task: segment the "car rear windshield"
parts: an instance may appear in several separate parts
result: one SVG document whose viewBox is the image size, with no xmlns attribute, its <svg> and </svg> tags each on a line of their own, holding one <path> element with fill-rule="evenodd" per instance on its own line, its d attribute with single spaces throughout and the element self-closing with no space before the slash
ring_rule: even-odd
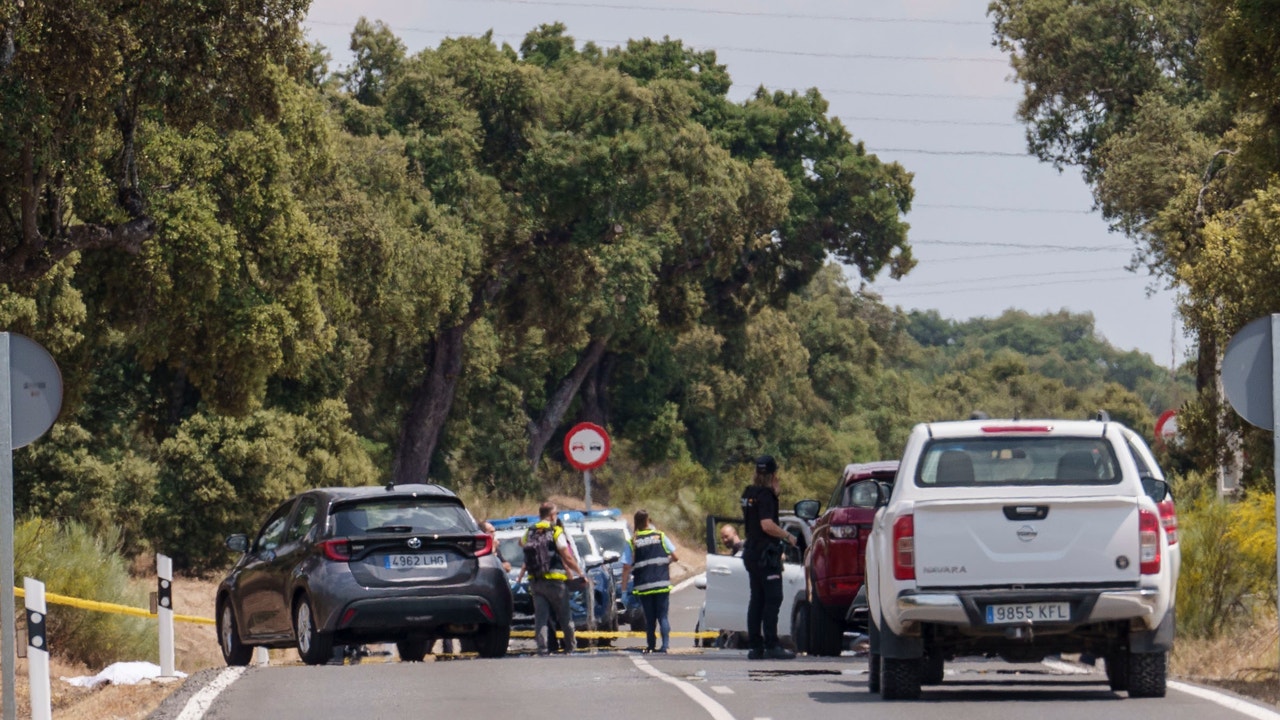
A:
<svg viewBox="0 0 1280 720">
<path fill-rule="evenodd" d="M 1105 439 L 1052 436 L 1026 437 L 1003 436 L 992 437 L 934 440 L 928 444 L 917 470 L 915 481 L 921 487 L 945 486 L 954 487 L 1001 485 L 1103 485 L 1120 483 L 1121 473 L 1110 444 Z"/>
<path fill-rule="evenodd" d="M 376 533 L 449 534 L 478 533 L 478 528 L 473 519 L 460 504 L 440 501 L 428 498 L 372 498 L 342 504 L 333 510 L 335 533 L 339 536 L 351 536 Z"/>
</svg>

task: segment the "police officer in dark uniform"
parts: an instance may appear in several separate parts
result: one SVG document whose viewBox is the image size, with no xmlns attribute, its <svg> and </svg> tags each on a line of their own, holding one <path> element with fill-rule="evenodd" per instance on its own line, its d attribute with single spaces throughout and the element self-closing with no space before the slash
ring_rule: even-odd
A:
<svg viewBox="0 0 1280 720">
<path fill-rule="evenodd" d="M 741 501 L 746 535 L 743 558 L 750 582 L 750 598 L 748 608 L 749 659 L 792 659 L 796 654 L 780 645 L 777 632 L 778 615 L 783 598 L 782 567 L 782 547 L 783 543 L 795 545 L 795 537 L 782 528 L 779 523 L 777 463 L 772 456 L 764 455 L 756 459 L 756 472 L 752 484 L 743 490 Z"/>
</svg>

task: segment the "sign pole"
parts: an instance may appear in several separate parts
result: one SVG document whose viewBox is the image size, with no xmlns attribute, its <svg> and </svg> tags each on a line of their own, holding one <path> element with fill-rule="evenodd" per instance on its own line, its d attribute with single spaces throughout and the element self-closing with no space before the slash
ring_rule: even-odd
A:
<svg viewBox="0 0 1280 720">
<path fill-rule="evenodd" d="M 3 678 L 0 690 L 3 694 L 3 720 L 16 720 L 16 677 L 15 673 L 16 653 L 14 526 L 12 447 L 12 397 L 10 351 L 10 333 L 0 331 L 0 656 Z"/>
<path fill-rule="evenodd" d="M 584 470 L 585 502 L 585 512 L 591 512 L 592 498 L 592 475 L 590 470 Z"/>
<path fill-rule="evenodd" d="M 1271 370 L 1272 410 L 1273 458 L 1273 480 L 1276 488 L 1277 532 L 1277 569 L 1280 574 L 1280 422 L 1276 422 L 1280 417 L 1280 314 L 1272 314 L 1270 318 L 1271 324 L 1271 352 L 1272 366 Z M 1278 595 L 1278 619 L 1280 619 L 1280 593 Z"/>
</svg>

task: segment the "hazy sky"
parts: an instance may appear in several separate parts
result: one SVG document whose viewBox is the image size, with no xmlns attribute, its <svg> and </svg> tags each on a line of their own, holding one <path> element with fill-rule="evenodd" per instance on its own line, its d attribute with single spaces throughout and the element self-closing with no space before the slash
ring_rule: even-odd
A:
<svg viewBox="0 0 1280 720">
<path fill-rule="evenodd" d="M 310 37 L 328 47 L 337 67 L 350 63 L 349 33 L 361 16 L 386 23 L 413 52 L 437 45 L 446 36 L 479 35 L 492 29 L 495 42 L 518 46 L 526 33 L 541 24 L 560 21 L 575 39 L 614 48 L 632 38 L 678 38 L 697 50 L 714 49 L 735 82 L 729 97 L 739 103 L 762 84 L 771 90 L 818 88 L 855 138 L 885 161 L 897 161 L 914 174 L 915 203 L 906 218 L 918 266 L 901 282 L 878 276 L 871 287 L 889 303 L 907 309 L 936 309 L 947 318 L 995 317 L 1010 307 L 1037 314 L 1062 310 L 1093 314 L 1098 332 L 1119 349 L 1140 349 L 1165 366 L 1185 358 L 1188 344 L 1175 314 L 1175 295 L 1142 272 L 1127 272 L 1134 244 L 1122 235 L 1110 233 L 1100 215 L 1091 211 L 1091 195 L 1076 169 L 1059 172 L 1026 154 L 1024 130 L 1014 117 L 1020 92 L 1005 56 L 992 46 L 992 31 L 984 0 L 406 0 L 313 0 L 307 23 Z"/>
</svg>

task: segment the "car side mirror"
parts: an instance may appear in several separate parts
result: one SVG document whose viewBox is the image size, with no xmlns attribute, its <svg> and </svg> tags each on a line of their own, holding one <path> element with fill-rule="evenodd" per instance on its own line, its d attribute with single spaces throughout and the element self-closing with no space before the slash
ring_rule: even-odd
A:
<svg viewBox="0 0 1280 720">
<path fill-rule="evenodd" d="M 227 537 L 225 541 L 226 547 L 233 551 L 243 554 L 248 552 L 249 544 L 248 535 L 241 533 L 237 533 Z"/>
<path fill-rule="evenodd" d="M 1146 493 L 1154 502 L 1159 503 L 1167 499 L 1170 493 L 1169 484 L 1165 481 L 1156 479 L 1145 475 L 1142 479 L 1143 488 Z"/>
<path fill-rule="evenodd" d="M 797 517 L 807 521 L 815 520 L 819 516 L 821 505 L 820 501 L 812 499 L 806 499 L 796 503 L 794 507 L 794 512 Z"/>
<path fill-rule="evenodd" d="M 617 551 L 609 550 L 605 550 L 602 555 L 604 563 L 613 563 L 620 560 L 621 556 Z"/>
<path fill-rule="evenodd" d="M 854 484 L 849 487 L 848 494 L 851 506 L 856 507 L 873 509 L 887 504 L 888 498 L 888 490 L 880 483 L 873 480 L 866 480 Z"/>
</svg>

